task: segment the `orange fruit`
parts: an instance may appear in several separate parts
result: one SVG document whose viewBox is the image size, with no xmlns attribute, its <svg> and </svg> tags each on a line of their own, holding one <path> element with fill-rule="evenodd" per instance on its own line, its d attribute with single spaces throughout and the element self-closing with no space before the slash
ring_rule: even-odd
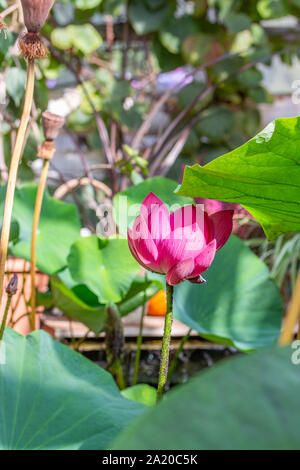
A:
<svg viewBox="0 0 300 470">
<path fill-rule="evenodd" d="M 148 301 L 147 314 L 153 316 L 165 316 L 166 314 L 166 295 L 164 290 L 160 290 Z"/>
</svg>

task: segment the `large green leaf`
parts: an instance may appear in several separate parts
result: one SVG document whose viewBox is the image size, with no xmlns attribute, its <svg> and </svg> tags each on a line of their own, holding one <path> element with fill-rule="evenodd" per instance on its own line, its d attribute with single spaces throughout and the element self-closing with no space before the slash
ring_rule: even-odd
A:
<svg viewBox="0 0 300 470">
<path fill-rule="evenodd" d="M 70 274 L 67 270 L 58 276 L 51 277 L 51 302 L 68 316 L 81 322 L 97 334 L 102 330 L 104 325 L 106 312 L 105 305 L 99 303 L 97 297 L 84 285 L 77 285 L 71 278 Z M 158 283 L 151 281 L 145 281 L 143 277 L 137 276 L 134 280 L 124 298 L 117 304 L 121 317 L 126 315 L 145 303 L 146 301 L 158 292 L 159 288 Z M 44 300 L 47 302 L 48 298 Z"/>
<path fill-rule="evenodd" d="M 59 201 L 53 198 L 46 192 L 44 197 L 38 229 L 36 256 L 38 268 L 45 273 L 52 274 L 62 269 L 67 264 L 66 259 L 72 244 L 80 235 L 80 224 L 76 207 L 74 205 Z M 30 184 L 17 189 L 15 194 L 13 214 L 14 219 L 19 223 L 20 232 L 18 242 L 10 248 L 12 253 L 25 259 L 30 261 L 30 256 L 32 225 L 37 186 Z M 0 187 L 0 213 L 3 214 L 4 202 L 6 187 Z"/>
<path fill-rule="evenodd" d="M 127 228 L 139 213 L 142 202 L 151 191 L 164 202 L 173 211 L 177 208 L 185 205 L 186 204 L 193 204 L 193 199 L 179 196 L 173 193 L 177 186 L 176 182 L 170 179 L 162 177 L 154 177 L 146 180 L 119 193 L 115 196 L 113 201 L 115 214 L 115 219 L 121 234 L 126 236 L 127 232 Z"/>
<path fill-rule="evenodd" d="M 95 234 L 89 237 L 82 238 L 75 242 L 71 248 L 68 260 L 68 264 L 71 275 L 76 284 L 86 285 L 98 298 L 99 302 L 104 304 L 112 302 L 116 303 L 124 298 L 140 268 L 138 264 L 132 256 L 128 247 L 127 240 L 121 239 L 104 239 L 100 240 Z"/>
<path fill-rule="evenodd" d="M 105 449 L 122 429 L 144 410 L 144 406 L 124 398 L 120 394 L 110 374 L 77 353 L 52 339 L 49 335 L 42 331 L 37 331 L 25 337 L 7 328 L 4 337 L 6 363 L 0 365 L 0 400 L 1 404 L 0 423 L 0 449 L 40 449 L 44 450 L 57 449 Z"/>
<path fill-rule="evenodd" d="M 81 322 L 97 334 L 103 329 L 105 318 L 105 305 L 92 306 L 87 303 L 78 295 L 73 290 L 68 288 L 57 276 L 51 278 L 51 290 L 52 292 L 54 305 L 61 310 L 68 316 Z"/>
<path fill-rule="evenodd" d="M 291 362 L 291 347 L 263 351 L 246 356 L 228 359 L 208 370 L 201 373 L 187 384 L 176 388 L 167 395 L 167 399 L 155 407 L 151 408 L 116 440 L 113 449 L 165 449 L 184 449 L 207 450 L 232 449 L 236 450 L 255 449 L 300 449 L 299 434 L 299 412 L 298 414 L 300 381 L 299 368 Z"/>
<path fill-rule="evenodd" d="M 210 340 L 235 346 L 241 350 L 249 350 L 273 344 L 277 340 L 280 330 L 282 315 L 282 303 L 280 293 L 275 283 L 271 278 L 267 267 L 244 243 L 233 235 L 226 244 L 217 254 L 215 259 L 210 267 L 203 275 L 208 283 L 202 285 L 192 284 L 187 281 L 175 287 L 174 304 L 174 314 L 176 318 L 197 331 L 202 336 Z"/>
<path fill-rule="evenodd" d="M 299 151 L 300 127 L 300 117 L 279 119 L 274 121 L 255 137 L 240 147 L 229 153 L 216 159 L 203 167 L 197 165 L 186 167 L 182 184 L 177 192 L 182 195 L 196 197 L 200 196 L 207 198 L 240 203 L 255 216 L 262 225 L 268 237 L 272 239 L 282 233 L 300 231 L 300 155 Z"/>
</svg>

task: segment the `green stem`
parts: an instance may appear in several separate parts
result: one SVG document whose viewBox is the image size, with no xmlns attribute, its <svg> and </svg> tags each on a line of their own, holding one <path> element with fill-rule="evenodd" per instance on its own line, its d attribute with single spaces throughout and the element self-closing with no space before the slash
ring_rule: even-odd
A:
<svg viewBox="0 0 300 470">
<path fill-rule="evenodd" d="M 167 308 L 165 320 L 163 340 L 162 345 L 161 360 L 159 376 L 157 394 L 157 401 L 162 397 L 167 380 L 168 374 L 169 353 L 170 345 L 171 333 L 173 314 L 173 286 L 166 284 L 166 290 Z"/>
<path fill-rule="evenodd" d="M 145 286 L 144 295 L 144 301 L 141 315 L 140 319 L 139 330 L 139 334 L 137 340 L 137 346 L 135 359 L 134 370 L 133 380 L 132 385 L 136 385 L 137 383 L 139 368 L 140 359 L 141 353 L 141 348 L 143 337 L 143 322 L 145 314 L 146 306 L 146 288 Z M 147 282 L 147 276 L 145 276 L 145 282 Z"/>
<path fill-rule="evenodd" d="M 126 388 L 123 372 L 122 365 L 121 361 L 118 358 L 116 372 L 116 377 L 118 385 L 120 390 L 122 390 Z"/>
<path fill-rule="evenodd" d="M 168 381 L 170 381 L 171 377 L 172 376 L 177 365 L 178 359 L 180 355 L 183 350 L 185 343 L 189 340 L 192 329 L 189 329 L 189 330 L 185 336 L 182 339 L 178 349 L 177 350 L 172 361 L 171 361 L 168 374 Z"/>
<path fill-rule="evenodd" d="M 0 332 L 0 341 L 2 340 L 6 323 L 9 309 L 10 307 L 12 296 L 13 295 L 8 295 L 5 309 L 2 321 Z"/>
</svg>

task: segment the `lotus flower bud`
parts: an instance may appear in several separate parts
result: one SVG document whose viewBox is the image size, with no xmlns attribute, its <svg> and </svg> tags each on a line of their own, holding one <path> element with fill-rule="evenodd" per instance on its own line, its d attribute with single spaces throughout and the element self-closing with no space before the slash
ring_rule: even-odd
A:
<svg viewBox="0 0 300 470">
<path fill-rule="evenodd" d="M 193 283 L 202 283 L 206 281 L 201 275 L 212 263 L 216 253 L 225 243 L 231 234 L 233 210 L 221 210 L 209 215 L 203 209 L 203 205 L 197 207 L 193 205 L 185 206 L 170 214 L 167 208 L 161 200 L 151 192 L 142 203 L 140 214 L 134 221 L 133 228 L 128 230 L 128 243 L 132 254 L 141 266 L 149 270 L 166 275 L 166 280 L 169 285 L 175 285 L 183 281 L 188 280 Z"/>
<path fill-rule="evenodd" d="M 10 280 L 6 288 L 6 293 L 10 296 L 14 295 L 17 291 L 18 279 L 17 274 L 15 273 Z"/>
<path fill-rule="evenodd" d="M 56 139 L 60 130 L 64 124 L 64 117 L 54 114 L 48 111 L 47 111 L 42 114 L 42 122 L 45 139 L 48 141 L 52 141 Z"/>
<path fill-rule="evenodd" d="M 24 20 L 25 25 L 28 31 L 34 33 L 39 33 L 45 23 L 48 16 L 49 12 L 53 5 L 55 0 L 21 0 L 22 8 L 23 8 Z"/>
</svg>

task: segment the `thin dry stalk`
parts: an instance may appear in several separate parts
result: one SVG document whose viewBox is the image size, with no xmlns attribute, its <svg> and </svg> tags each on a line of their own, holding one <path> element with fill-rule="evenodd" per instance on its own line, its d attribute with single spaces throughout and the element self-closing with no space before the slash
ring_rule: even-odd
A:
<svg viewBox="0 0 300 470">
<path fill-rule="evenodd" d="M 34 61 L 29 61 L 28 63 L 26 88 L 24 105 L 19 127 L 13 152 L 11 159 L 10 167 L 7 184 L 4 209 L 2 231 L 1 229 L 0 250 L 0 302 L 2 302 L 5 267 L 5 263 L 7 255 L 9 238 L 10 228 L 15 190 L 17 177 L 17 173 L 22 151 L 25 136 L 30 114 L 32 104 L 34 87 Z"/>
<path fill-rule="evenodd" d="M 294 330 L 296 325 L 300 318 L 300 270 L 299 272 L 297 280 L 293 293 L 289 308 L 286 317 L 283 329 L 279 340 L 279 344 L 283 346 L 284 345 L 288 344 L 292 341 L 294 334 Z"/>
<path fill-rule="evenodd" d="M 30 276 L 31 280 L 31 297 L 30 301 L 31 305 L 31 316 L 30 321 L 32 332 L 35 328 L 36 322 L 35 323 L 36 311 L 36 293 L 35 286 L 36 264 L 36 253 L 37 233 L 40 216 L 44 193 L 46 185 L 49 166 L 49 159 L 45 159 L 43 165 L 40 177 L 36 198 L 34 210 L 33 223 L 32 227 L 31 250 Z"/>
</svg>

